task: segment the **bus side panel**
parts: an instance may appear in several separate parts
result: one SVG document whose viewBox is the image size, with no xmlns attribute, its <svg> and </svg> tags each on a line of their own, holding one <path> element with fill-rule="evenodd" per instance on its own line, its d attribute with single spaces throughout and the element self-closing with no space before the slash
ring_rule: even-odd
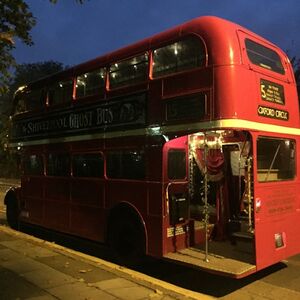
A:
<svg viewBox="0 0 300 300">
<path fill-rule="evenodd" d="M 21 180 L 21 208 L 25 210 L 29 214 L 23 220 L 27 222 L 28 221 L 32 223 L 39 224 L 43 221 L 44 215 L 44 210 L 43 193 L 44 182 L 43 177 L 37 177 L 23 176 Z"/>
<path fill-rule="evenodd" d="M 70 179 L 62 177 L 48 177 L 45 181 L 45 202 L 44 213 L 45 217 L 44 221 L 44 225 L 49 228 L 63 231 L 67 233 L 69 229 L 70 211 Z"/>
<path fill-rule="evenodd" d="M 84 237 L 90 239 L 100 241 L 104 241 L 104 179 L 74 178 L 73 178 L 72 181 L 71 195 L 70 232 Z"/>
<path fill-rule="evenodd" d="M 255 199 L 255 205 L 256 209 L 255 216 L 256 255 L 256 262 L 258 270 L 280 261 L 299 252 L 300 248 L 300 220 L 299 197 L 297 191 L 298 183 L 275 182 L 277 183 L 261 183 L 256 186 Z"/>
</svg>

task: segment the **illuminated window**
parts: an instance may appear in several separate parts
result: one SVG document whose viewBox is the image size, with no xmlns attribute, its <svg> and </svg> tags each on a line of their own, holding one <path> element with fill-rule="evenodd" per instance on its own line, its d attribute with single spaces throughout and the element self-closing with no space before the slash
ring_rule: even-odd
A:
<svg viewBox="0 0 300 300">
<path fill-rule="evenodd" d="M 148 76 L 148 54 L 142 55 L 115 63 L 110 66 L 109 79 L 110 84 L 110 88 L 114 88 L 122 86 L 136 84 L 147 80 Z"/>
<path fill-rule="evenodd" d="M 157 49 L 153 51 L 153 77 L 156 77 L 164 75 L 178 72 L 199 67 L 201 66 L 205 66 L 206 59 L 206 55 L 205 48 L 202 42 L 199 38 L 191 37 L 185 39 Z"/>
<path fill-rule="evenodd" d="M 48 94 L 48 101 L 49 105 L 54 105 L 72 101 L 73 88 L 73 84 L 71 80 L 67 80 L 69 81 L 64 81 L 53 84 L 49 89 Z"/>
<path fill-rule="evenodd" d="M 45 106 L 46 102 L 46 92 L 41 89 L 35 89 L 28 91 L 24 91 L 17 96 L 17 102 L 15 108 L 15 113 L 20 113 L 28 111 L 33 111 L 41 109 Z"/>
<path fill-rule="evenodd" d="M 285 73 L 284 69 L 279 56 L 276 52 L 260 44 L 246 38 L 245 42 L 246 46 L 247 54 L 249 58 L 252 63 L 266 69 L 271 70 L 278 73 L 283 74 Z"/>
<path fill-rule="evenodd" d="M 76 84 L 76 98 L 84 97 L 93 95 L 97 95 L 102 94 L 105 86 L 105 70 L 106 69 L 102 68 L 97 70 L 83 74 L 77 77 Z"/>
</svg>

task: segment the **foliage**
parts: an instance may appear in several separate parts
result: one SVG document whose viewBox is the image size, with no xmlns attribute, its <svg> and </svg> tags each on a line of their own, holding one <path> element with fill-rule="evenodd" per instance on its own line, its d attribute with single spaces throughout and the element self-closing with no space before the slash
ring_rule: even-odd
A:
<svg viewBox="0 0 300 300">
<path fill-rule="evenodd" d="M 13 56 L 11 52 L 14 48 L 14 42 L 15 38 L 19 38 L 23 42 L 28 45 L 32 45 L 32 39 L 29 33 L 32 28 L 36 23 L 35 19 L 29 9 L 28 5 L 22 0 L 0 0 L 0 94 L 5 93 L 11 77 L 10 70 L 15 65 L 15 61 Z"/>
<path fill-rule="evenodd" d="M 295 56 L 290 59 L 290 60 L 293 67 L 295 79 L 296 81 L 298 93 L 299 103 L 300 101 L 300 59 Z"/>
<path fill-rule="evenodd" d="M 7 148 L 8 136 L 7 137 L 8 129 L 8 116 L 4 114 L 1 114 L 0 117 L 0 177 L 9 178 L 17 178 L 20 176 L 19 173 L 19 160 L 20 162 L 19 154 L 15 151 L 10 150 Z"/>
<path fill-rule="evenodd" d="M 30 11 L 28 4 L 26 4 L 26 0 L 0 0 L 0 95 L 6 94 L 11 78 L 11 73 L 12 69 L 16 64 L 15 60 L 12 54 L 12 50 L 15 48 L 14 44 L 16 39 L 20 39 L 24 43 L 29 46 L 33 44 L 32 38 L 29 31 L 36 25 L 36 19 Z M 78 4 L 82 4 L 87 0 L 75 0 Z M 59 0 L 48 0 L 54 4 Z"/>
</svg>

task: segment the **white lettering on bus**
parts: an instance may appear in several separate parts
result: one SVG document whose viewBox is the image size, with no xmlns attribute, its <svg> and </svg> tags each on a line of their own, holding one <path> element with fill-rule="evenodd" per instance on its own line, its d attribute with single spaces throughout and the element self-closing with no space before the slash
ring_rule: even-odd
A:
<svg viewBox="0 0 300 300">
<path fill-rule="evenodd" d="M 112 109 L 106 108 L 98 108 L 97 111 L 97 125 L 107 124 L 111 124 L 113 121 L 113 114 L 111 110 Z"/>
<path fill-rule="evenodd" d="M 75 129 L 91 127 L 92 125 L 92 111 L 89 111 L 89 112 L 74 114 L 70 114 L 69 119 L 70 129 Z"/>
</svg>

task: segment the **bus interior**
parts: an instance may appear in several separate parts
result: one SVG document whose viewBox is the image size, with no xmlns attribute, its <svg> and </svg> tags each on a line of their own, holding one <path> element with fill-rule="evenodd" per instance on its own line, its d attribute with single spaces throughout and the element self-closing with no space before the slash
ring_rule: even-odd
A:
<svg viewBox="0 0 300 300">
<path fill-rule="evenodd" d="M 234 277 L 242 277 L 256 270 L 255 263 L 255 248 L 253 213 L 253 192 L 252 139 L 250 133 L 246 131 L 228 130 L 200 132 L 186 136 L 188 147 L 188 179 L 186 184 L 178 182 L 170 183 L 168 190 L 170 221 L 176 227 L 182 227 L 188 239 L 188 247 L 181 249 L 176 249 L 179 243 L 178 230 L 174 229 L 173 241 L 176 251 L 170 252 L 164 257 L 174 260 L 199 267 L 204 269 Z"/>
</svg>

